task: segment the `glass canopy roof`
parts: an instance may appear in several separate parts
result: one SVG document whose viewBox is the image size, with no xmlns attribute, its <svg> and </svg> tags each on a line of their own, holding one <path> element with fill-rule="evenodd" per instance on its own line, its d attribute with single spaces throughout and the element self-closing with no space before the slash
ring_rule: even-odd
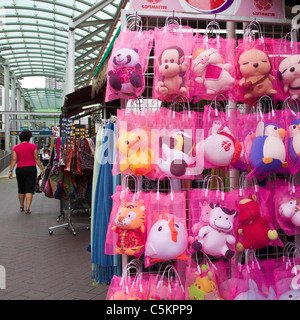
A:
<svg viewBox="0 0 300 320">
<path fill-rule="evenodd" d="M 128 0 L 1 0 L 0 5 L 0 65 L 4 63 L 4 59 L 8 61 L 10 69 L 17 79 L 34 76 L 55 78 L 64 85 L 65 78 L 69 28 L 70 21 L 77 21 L 75 32 L 75 90 L 88 85 L 97 66 L 106 49 L 108 44 L 116 29 L 121 9 L 127 4 Z M 29 104 L 31 110 L 38 109 L 60 109 L 63 101 L 63 85 L 54 87 L 30 89 L 23 89 L 25 99 Z M 3 72 L 0 78 L 0 84 L 3 84 Z"/>
</svg>

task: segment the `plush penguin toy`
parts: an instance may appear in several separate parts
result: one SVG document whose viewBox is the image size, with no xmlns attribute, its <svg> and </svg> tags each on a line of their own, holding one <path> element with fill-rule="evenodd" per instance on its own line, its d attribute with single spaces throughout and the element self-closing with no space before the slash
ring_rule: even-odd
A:
<svg viewBox="0 0 300 320">
<path fill-rule="evenodd" d="M 294 163 L 295 165 L 300 157 L 300 119 L 296 119 L 298 120 L 294 120 L 289 127 L 289 134 L 288 149 L 289 155 L 293 163 Z"/>
<path fill-rule="evenodd" d="M 288 164 L 286 161 L 286 152 L 283 140 L 287 132 L 277 124 L 269 123 L 266 126 L 262 120 L 258 125 L 256 129 L 256 135 L 253 141 L 250 153 L 249 159 L 249 163 L 252 170 L 257 174 L 262 175 L 277 172 L 282 168 L 286 168 Z"/>
</svg>

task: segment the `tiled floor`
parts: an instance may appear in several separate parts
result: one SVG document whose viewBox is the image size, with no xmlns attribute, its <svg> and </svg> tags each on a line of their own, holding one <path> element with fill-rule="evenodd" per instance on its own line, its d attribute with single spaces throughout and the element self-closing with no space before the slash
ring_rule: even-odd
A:
<svg viewBox="0 0 300 320">
<path fill-rule="evenodd" d="M 51 236 L 47 228 L 67 221 L 56 222 L 60 209 L 60 201 L 55 199 L 48 199 L 43 193 L 34 195 L 30 216 L 19 212 L 19 205 L 17 197 L 17 188 L 16 179 L 8 180 L 7 175 L 7 170 L 0 172 L 0 300 L 72 300 L 76 299 L 85 300 L 104 300 L 107 292 L 107 286 L 93 287 L 91 279 L 91 258 L 87 248 L 90 242 L 90 231 L 78 226 L 76 236 L 64 228 L 55 229 Z M 4 283 L 7 288 L 3 289 Z M 86 217 L 84 222 L 88 222 Z"/>
</svg>

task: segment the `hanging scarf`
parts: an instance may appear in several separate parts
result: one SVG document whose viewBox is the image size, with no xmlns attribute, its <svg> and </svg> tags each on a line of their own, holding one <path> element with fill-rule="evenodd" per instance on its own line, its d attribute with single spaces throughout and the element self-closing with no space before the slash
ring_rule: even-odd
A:
<svg viewBox="0 0 300 320">
<path fill-rule="evenodd" d="M 99 156 L 99 167 L 97 181 L 94 194 L 93 214 L 92 231 L 92 241 L 91 245 L 92 257 L 92 279 L 94 285 L 103 284 L 109 284 L 114 274 L 118 273 L 118 265 L 114 256 L 104 254 L 106 235 L 113 203 L 113 201 L 111 197 L 114 192 L 114 180 L 112 174 L 112 167 L 114 162 L 116 133 L 113 123 L 108 123 L 104 131 L 100 151 L 100 155 L 95 155 L 95 157 Z"/>
</svg>

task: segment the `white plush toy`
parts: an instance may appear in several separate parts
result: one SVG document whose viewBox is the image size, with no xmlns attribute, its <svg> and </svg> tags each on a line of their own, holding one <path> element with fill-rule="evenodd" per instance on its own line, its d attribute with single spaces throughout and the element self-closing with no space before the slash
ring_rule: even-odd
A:
<svg viewBox="0 0 300 320">
<path fill-rule="evenodd" d="M 298 199 L 294 200 L 292 200 L 288 202 L 283 203 L 279 208 L 279 212 L 282 217 L 286 220 L 290 220 L 296 227 L 300 226 L 300 200 Z"/>
<path fill-rule="evenodd" d="M 207 50 L 199 49 L 193 54 L 192 70 L 195 77 L 195 81 L 203 85 L 208 95 L 216 95 L 220 93 L 224 92 L 230 89 L 234 83 L 235 79 L 231 76 L 229 72 L 232 68 L 232 65 L 228 63 L 223 63 L 224 59 L 218 50 L 211 48 Z"/>
<path fill-rule="evenodd" d="M 152 226 L 147 237 L 145 248 L 145 256 L 150 258 L 150 262 L 156 262 L 175 259 L 185 260 L 189 257 L 185 253 L 188 243 L 188 237 L 186 228 L 175 216 L 171 214 L 167 214 L 163 213 L 162 215 L 159 215 L 157 220 Z"/>
<path fill-rule="evenodd" d="M 212 202 L 210 205 L 212 209 L 210 212 L 209 225 L 201 228 L 198 233 L 199 239 L 192 244 L 192 248 L 196 251 L 201 251 L 205 253 L 216 257 L 223 256 L 229 259 L 233 257 L 234 251 L 229 248 L 228 244 L 232 245 L 236 242 L 236 238 L 231 234 L 234 224 L 234 219 L 237 215 L 237 213 L 234 209 L 230 211 L 229 209 L 219 206 L 218 202 L 215 207 Z"/>
</svg>

